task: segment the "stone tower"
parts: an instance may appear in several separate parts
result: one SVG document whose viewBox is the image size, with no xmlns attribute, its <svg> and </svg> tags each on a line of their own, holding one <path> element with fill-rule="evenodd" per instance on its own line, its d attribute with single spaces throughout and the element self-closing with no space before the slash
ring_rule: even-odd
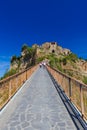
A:
<svg viewBox="0 0 87 130">
<path fill-rule="evenodd" d="M 57 43 L 55 42 L 50 42 L 50 47 L 49 45 L 50 51 L 50 53 L 56 53 L 57 45 Z"/>
</svg>

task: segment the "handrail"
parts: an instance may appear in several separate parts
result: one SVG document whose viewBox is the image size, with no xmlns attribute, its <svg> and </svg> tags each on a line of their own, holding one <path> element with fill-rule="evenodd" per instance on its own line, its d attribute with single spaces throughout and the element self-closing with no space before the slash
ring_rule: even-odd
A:
<svg viewBox="0 0 87 130">
<path fill-rule="evenodd" d="M 77 108 L 81 113 L 83 118 L 86 119 L 87 119 L 87 85 L 83 83 L 82 83 L 79 81 L 65 74 L 58 70 L 56 70 L 56 69 L 49 66 L 47 66 L 48 71 L 49 71 L 56 80 L 58 83 L 62 88 L 68 97 L 71 101 Z"/>
<path fill-rule="evenodd" d="M 27 79 L 31 76 L 33 72 L 37 69 L 38 65 L 34 65 L 36 66 L 29 67 L 28 69 L 23 70 L 23 71 L 8 77 L 9 78 L 4 79 L 0 81 L 0 110 L 2 110 L 2 109 L 8 102 L 12 97 L 20 88 Z"/>
<path fill-rule="evenodd" d="M 0 83 L 4 82 L 10 79 L 10 78 L 14 78 L 14 77 L 19 75 L 32 68 L 34 66 L 30 67 L 22 71 L 15 74 L 13 74 L 13 75 L 1 80 Z"/>
</svg>

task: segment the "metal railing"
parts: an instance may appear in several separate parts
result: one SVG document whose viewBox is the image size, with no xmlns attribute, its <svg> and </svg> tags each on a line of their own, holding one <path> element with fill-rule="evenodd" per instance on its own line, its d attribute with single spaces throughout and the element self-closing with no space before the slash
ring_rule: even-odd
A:
<svg viewBox="0 0 87 130">
<path fill-rule="evenodd" d="M 5 106 L 12 97 L 18 90 L 23 84 L 32 74 L 37 68 L 39 66 L 37 65 L 35 66 L 34 66 L 23 71 L 14 75 L 9 77 L 5 79 L 0 81 L 0 110 Z"/>
<path fill-rule="evenodd" d="M 50 67 L 51 66 L 47 66 L 48 71 L 51 73 L 58 83 L 62 88 L 71 101 L 77 108 L 81 113 L 83 118 L 86 119 L 87 119 L 87 85 L 86 85 L 71 77 L 70 77 L 67 75 L 55 69 Z"/>
</svg>

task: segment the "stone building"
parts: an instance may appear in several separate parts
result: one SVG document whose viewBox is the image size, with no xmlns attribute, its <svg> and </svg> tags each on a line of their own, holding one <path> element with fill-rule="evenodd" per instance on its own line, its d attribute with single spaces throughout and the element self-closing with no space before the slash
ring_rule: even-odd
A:
<svg viewBox="0 0 87 130">
<path fill-rule="evenodd" d="M 57 43 L 55 42 L 51 42 L 50 41 L 49 46 L 50 53 L 56 53 L 57 49 Z"/>
</svg>

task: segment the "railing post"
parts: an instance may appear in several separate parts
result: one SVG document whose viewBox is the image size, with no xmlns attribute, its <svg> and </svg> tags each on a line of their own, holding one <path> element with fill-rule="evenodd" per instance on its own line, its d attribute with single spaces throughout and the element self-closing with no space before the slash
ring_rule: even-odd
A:
<svg viewBox="0 0 87 130">
<path fill-rule="evenodd" d="M 84 108 L 83 95 L 83 91 L 81 83 L 80 86 L 80 91 L 81 95 L 80 93 L 81 97 L 80 96 L 81 100 L 80 99 L 81 103 L 81 108 L 82 118 L 84 115 Z"/>
<path fill-rule="evenodd" d="M 60 82 L 61 88 L 62 86 L 65 93 L 65 89 L 63 85 L 64 77 L 62 74 L 60 78 Z"/>
<path fill-rule="evenodd" d="M 27 69 L 26 71 L 26 81 L 27 79 Z"/>
<path fill-rule="evenodd" d="M 11 97 L 11 78 L 9 81 L 9 101 Z"/>
<path fill-rule="evenodd" d="M 18 76 L 16 76 L 16 92 L 18 89 Z"/>
<path fill-rule="evenodd" d="M 71 78 L 69 78 L 69 97 L 71 101 L 72 91 L 72 87 L 71 82 Z"/>
</svg>

